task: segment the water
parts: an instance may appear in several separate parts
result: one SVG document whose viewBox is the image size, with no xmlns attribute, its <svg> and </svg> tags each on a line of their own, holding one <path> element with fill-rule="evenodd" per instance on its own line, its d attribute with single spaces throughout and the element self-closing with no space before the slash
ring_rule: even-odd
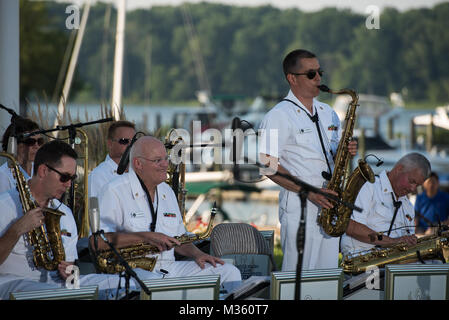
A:
<svg viewBox="0 0 449 320">
<path fill-rule="evenodd" d="M 135 123 L 137 127 L 152 133 L 157 130 L 157 117 L 160 116 L 160 122 L 162 126 L 171 126 L 176 115 L 193 114 L 205 109 L 200 106 L 185 106 L 181 105 L 167 106 L 159 106 L 125 105 L 123 109 L 126 119 L 127 120 Z M 66 112 L 70 114 L 72 119 L 76 119 L 75 123 L 95 121 L 105 118 L 102 114 L 102 106 L 95 104 L 88 104 L 84 105 L 80 104 L 69 104 L 66 109 Z M 52 127 L 57 113 L 57 105 L 51 104 L 46 107 L 41 107 L 41 111 L 47 116 L 48 121 L 48 129 Z M 38 110 L 38 106 L 34 104 L 27 113 L 29 117 L 33 112 L 37 114 Z"/>
</svg>

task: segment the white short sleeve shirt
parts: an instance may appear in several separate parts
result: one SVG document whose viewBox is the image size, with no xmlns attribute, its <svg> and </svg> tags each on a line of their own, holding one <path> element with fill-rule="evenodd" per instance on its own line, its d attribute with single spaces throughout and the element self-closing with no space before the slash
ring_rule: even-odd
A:
<svg viewBox="0 0 449 320">
<path fill-rule="evenodd" d="M 386 171 L 382 171 L 373 184 L 366 182 L 361 188 L 356 200 L 355 205 L 363 209 L 361 213 L 354 210 L 351 219 L 365 225 L 376 232 L 382 232 L 387 235 L 395 210 L 393 203 L 392 196 L 393 189 L 387 175 Z M 414 226 L 414 208 L 406 195 L 397 199 L 395 197 L 395 201 L 401 201 L 402 204 L 397 213 L 391 232 L 390 237 L 395 238 L 415 233 Z M 341 240 L 341 248 L 344 255 L 356 253 L 370 249 L 374 247 L 372 244 L 359 241 L 344 234 Z"/>
<path fill-rule="evenodd" d="M 142 187 L 135 172 L 130 168 L 129 172 L 124 174 L 113 180 L 103 189 L 99 196 L 100 222 L 100 228 L 107 232 L 143 232 L 150 231 L 150 226 L 152 221 L 151 210 L 149 205 L 147 196 Z M 178 236 L 186 233 L 175 194 L 169 185 L 164 182 L 157 186 L 157 195 L 153 202 L 153 206 L 157 214 L 157 219 L 155 231 L 171 236 Z M 174 248 L 159 254 L 159 261 L 165 260 L 174 261 Z"/>
<path fill-rule="evenodd" d="M 16 182 L 10 169 L 7 162 L 5 162 L 0 168 L 0 193 L 4 192 L 8 190 L 16 187 Z M 30 177 L 23 168 L 19 166 L 20 169 L 26 180 L 30 180 Z M 33 174 L 33 165 L 31 171 L 31 177 Z"/>
<path fill-rule="evenodd" d="M 95 168 L 91 172 L 88 177 L 88 191 L 89 197 L 98 197 L 101 189 L 113 179 L 118 176 L 117 171 L 118 165 L 108 154 L 103 162 L 102 162 Z"/>
<path fill-rule="evenodd" d="M 324 180 L 322 177 L 322 171 L 329 171 L 320 141 L 316 125 L 310 118 L 311 115 L 303 104 L 302 104 L 290 90 L 286 98 L 296 103 L 296 105 L 288 101 L 281 101 L 266 114 L 260 125 L 261 132 L 261 136 L 259 140 L 259 152 L 267 154 L 278 158 L 281 165 L 285 168 L 293 175 L 317 187 L 322 187 Z M 326 152 L 331 167 L 333 170 L 333 157 L 336 153 L 341 134 L 341 126 L 339 118 L 335 112 L 330 106 L 315 99 L 314 98 L 313 103 L 314 112 L 318 113 L 320 127 Z"/>
<path fill-rule="evenodd" d="M 34 267 L 32 252 L 32 247 L 29 245 L 25 235 L 21 236 L 8 257 L 0 267 L 0 275 L 15 275 L 19 277 L 38 281 L 45 282 L 48 277 L 54 278 L 58 278 L 57 271 L 49 272 L 43 269 L 38 269 Z M 49 207 L 63 212 L 65 215 L 61 217 L 60 222 L 61 236 L 66 256 L 65 261 L 74 262 L 78 257 L 76 245 L 78 240 L 77 229 L 76 224 L 70 209 L 55 199 L 50 202 Z M 0 194 L 0 206 L 2 209 L 2 213 L 0 216 L 0 236 L 2 236 L 16 220 L 23 216 L 23 211 L 18 192 L 14 188 L 8 191 Z"/>
</svg>

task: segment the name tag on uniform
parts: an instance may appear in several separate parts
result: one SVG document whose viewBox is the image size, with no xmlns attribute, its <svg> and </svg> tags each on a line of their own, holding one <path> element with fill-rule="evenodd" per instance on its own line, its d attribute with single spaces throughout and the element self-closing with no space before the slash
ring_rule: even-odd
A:
<svg viewBox="0 0 449 320">
<path fill-rule="evenodd" d="M 164 217 L 176 218 L 174 217 L 176 217 L 176 213 L 175 213 L 165 212 L 167 213 L 163 213 Z"/>
<path fill-rule="evenodd" d="M 61 235 L 64 236 L 71 237 L 71 233 L 66 230 L 67 229 L 62 229 L 61 231 Z"/>
<path fill-rule="evenodd" d="M 131 215 L 131 218 L 140 218 L 145 216 L 145 213 L 143 212 L 133 212 L 129 215 Z"/>
<path fill-rule="evenodd" d="M 308 133 L 312 132 L 312 129 L 310 128 L 303 128 L 305 129 L 300 129 L 299 132 L 301 134 Z"/>
</svg>

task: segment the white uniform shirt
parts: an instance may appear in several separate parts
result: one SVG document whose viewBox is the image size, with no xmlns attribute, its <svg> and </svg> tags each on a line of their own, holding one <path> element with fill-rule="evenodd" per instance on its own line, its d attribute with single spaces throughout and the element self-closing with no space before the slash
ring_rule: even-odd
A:
<svg viewBox="0 0 449 320">
<path fill-rule="evenodd" d="M 3 275 L 14 276 L 45 282 L 48 276 L 55 279 L 58 279 L 58 270 L 49 272 L 44 269 L 38 269 L 34 267 L 32 252 L 32 247 L 27 243 L 26 235 L 21 236 L 8 257 L 0 267 L 0 283 Z M 65 213 L 60 220 L 61 236 L 66 256 L 65 260 L 71 262 L 75 261 L 78 257 L 76 245 L 78 240 L 76 224 L 72 214 L 69 208 L 55 199 L 50 202 L 49 207 Z M 3 236 L 12 223 L 24 215 L 18 192 L 14 188 L 5 193 L 0 194 L 0 206 L 2 210 L 0 217 L 0 236 Z"/>
<path fill-rule="evenodd" d="M 323 152 L 316 126 L 317 125 L 310 120 L 308 111 L 290 90 L 286 98 L 298 104 L 302 109 L 288 101 L 281 101 L 267 113 L 260 125 L 260 129 L 263 129 L 259 144 L 259 152 L 279 158 L 279 163 L 293 175 L 316 187 L 322 187 L 325 180 L 322 177 L 322 171 L 329 171 Z M 332 169 L 333 169 L 333 157 L 330 150 L 335 156 L 341 134 L 341 127 L 339 119 L 335 112 L 330 106 L 315 99 L 314 98 L 313 103 L 314 112 L 318 113 L 320 123 L 323 135 L 323 142 L 327 152 L 327 156 Z M 286 190 L 281 187 L 280 204 L 281 204 Z"/>
<path fill-rule="evenodd" d="M 88 177 L 88 189 L 89 197 L 98 197 L 101 191 L 101 189 L 113 179 L 118 176 L 117 171 L 118 165 L 115 161 L 110 158 L 109 153 L 103 162 L 102 162 L 95 168 L 91 172 Z"/>
<path fill-rule="evenodd" d="M 0 168 L 0 193 L 4 192 L 8 190 L 16 187 L 16 182 L 10 169 L 7 162 L 5 162 Z M 21 166 L 19 166 L 20 169 L 23 174 L 25 179 L 28 180 L 31 178 Z M 33 165 L 31 171 L 31 177 L 33 174 Z"/>
<path fill-rule="evenodd" d="M 395 210 L 391 194 L 393 191 L 391 184 L 385 171 L 382 171 L 373 184 L 366 182 L 361 189 L 354 204 L 364 210 L 360 212 L 354 210 L 351 219 L 365 225 L 376 232 L 383 232 L 387 235 Z M 409 234 L 414 234 L 414 210 L 413 206 L 406 195 L 395 200 L 403 202 L 397 213 L 396 218 L 391 231 L 390 237 L 397 238 Z M 361 242 L 344 234 L 341 241 L 341 247 L 344 255 L 356 253 L 373 248 L 372 244 Z"/>
<path fill-rule="evenodd" d="M 130 168 L 128 172 L 112 180 L 102 191 L 99 196 L 100 222 L 100 228 L 107 232 L 141 232 L 150 231 L 150 225 L 152 221 L 151 210 L 148 201 L 147 196 L 142 187 L 135 172 Z M 157 213 L 157 219 L 155 231 L 165 234 L 172 237 L 187 233 L 185 229 L 174 192 L 169 185 L 164 182 L 157 186 L 157 195 L 153 202 L 154 209 Z M 158 261 L 175 261 L 174 248 L 158 255 Z"/>
</svg>

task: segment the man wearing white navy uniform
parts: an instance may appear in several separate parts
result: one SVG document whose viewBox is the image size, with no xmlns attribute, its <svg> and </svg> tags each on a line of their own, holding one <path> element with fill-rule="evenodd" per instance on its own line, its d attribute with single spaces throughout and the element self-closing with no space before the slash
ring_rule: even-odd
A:
<svg viewBox="0 0 449 320">
<path fill-rule="evenodd" d="M 156 253 L 157 259 L 154 272 L 165 272 L 165 277 L 175 277 L 199 275 L 219 274 L 221 283 L 241 280 L 240 271 L 234 266 L 230 264 L 225 264 L 223 260 L 205 253 L 191 243 L 181 245 L 174 237 L 186 233 L 175 194 L 169 185 L 165 183 L 168 165 L 168 158 L 164 145 L 154 137 L 144 136 L 136 141 L 130 152 L 130 165 L 129 172 L 122 175 L 110 182 L 102 191 L 99 197 L 100 221 L 100 226 L 105 232 L 110 241 L 118 248 L 143 242 L 156 246 L 160 253 Z M 175 261 L 174 251 L 179 254 L 190 258 L 195 261 Z"/>
<path fill-rule="evenodd" d="M 0 194 L 0 206 L 2 210 L 0 217 L 0 299 L 8 299 L 11 292 L 30 291 L 66 287 L 66 280 L 71 275 L 69 266 L 74 264 L 78 257 L 77 250 L 78 233 L 75 221 L 70 209 L 58 200 L 70 186 L 72 181 L 76 178 L 76 153 L 67 143 L 55 140 L 42 146 L 37 153 L 34 164 L 34 175 L 28 182 L 30 193 L 34 200 L 37 207 L 24 213 L 17 189 L 12 189 Z M 50 271 L 35 265 L 33 261 L 33 249 L 27 238 L 27 233 L 39 227 L 45 223 L 43 210 L 47 207 L 60 211 L 64 214 L 60 219 L 61 238 L 65 253 L 65 260 L 59 262 L 56 270 Z M 118 275 L 97 274 L 79 275 L 79 286 L 99 286 L 99 299 L 114 298 L 120 279 Z M 140 276 L 148 279 L 158 277 L 154 274 L 143 270 Z M 129 288 L 138 289 L 138 285 L 131 279 Z M 125 281 L 121 278 L 121 288 L 124 288 Z"/>
<path fill-rule="evenodd" d="M 318 60 L 314 54 L 308 51 L 299 49 L 291 52 L 286 56 L 283 62 L 283 71 L 290 88 L 287 96 L 266 114 L 260 126 L 261 132 L 259 147 L 261 159 L 268 159 L 271 168 L 275 165 L 279 173 L 291 175 L 326 192 L 336 195 L 336 193 L 325 188 L 326 181 L 322 173 L 326 172 L 331 175 L 334 165 L 333 159 L 336 152 L 341 135 L 341 126 L 337 114 L 330 106 L 317 100 L 321 78 L 323 73 Z M 317 222 L 317 216 L 321 208 L 331 209 L 333 205 L 325 196 L 309 191 L 307 199 L 306 235 L 302 266 L 303 270 L 327 268 L 334 268 L 338 267 L 339 238 L 327 236 Z M 301 188 L 287 179 L 278 175 L 267 175 L 270 179 L 282 187 L 279 196 L 279 217 L 281 225 L 281 244 L 283 252 L 282 271 L 292 271 L 296 270 L 298 258 L 297 237 L 298 228 L 301 216 L 301 205 L 298 193 Z M 357 141 L 350 141 L 348 151 L 353 157 L 357 151 Z"/>
<path fill-rule="evenodd" d="M 89 197 L 97 197 L 103 187 L 113 179 L 118 176 L 117 171 L 120 160 L 122 155 L 131 141 L 136 132 L 135 129 L 135 125 L 131 122 L 123 120 L 116 121 L 111 124 L 108 130 L 107 143 L 108 153 L 104 161 L 100 163 L 97 167 L 93 169 L 88 178 L 88 189 Z"/>
<path fill-rule="evenodd" d="M 415 214 L 413 205 L 406 196 L 411 193 L 416 193 L 416 188 L 424 182 L 430 174 L 431 170 L 429 161 L 422 155 L 418 153 L 409 153 L 398 160 L 391 171 L 382 171 L 373 184 L 367 182 L 362 186 L 354 204 L 364 210 L 360 212 L 353 211 L 346 232 L 342 237 L 341 244 L 342 252 L 344 256 L 361 252 L 372 248 L 377 245 L 389 245 L 402 242 L 408 245 L 414 245 L 418 242 L 415 235 L 414 218 Z"/>
<path fill-rule="evenodd" d="M 37 151 L 44 142 L 44 139 L 38 134 L 24 139 L 19 136 L 22 134 L 32 132 L 39 130 L 39 126 L 33 121 L 19 116 L 15 121 L 15 135 L 18 136 L 17 141 L 17 154 L 15 155 L 16 159 L 19 164 L 19 168 L 27 181 L 33 174 L 33 162 Z M 16 183 L 7 162 L 5 162 L 0 168 L 0 193 L 16 187 Z M 13 132 L 13 126 L 11 123 L 6 130 L 3 136 L 2 147 L 4 152 L 7 152 L 9 139 Z"/>
</svg>

